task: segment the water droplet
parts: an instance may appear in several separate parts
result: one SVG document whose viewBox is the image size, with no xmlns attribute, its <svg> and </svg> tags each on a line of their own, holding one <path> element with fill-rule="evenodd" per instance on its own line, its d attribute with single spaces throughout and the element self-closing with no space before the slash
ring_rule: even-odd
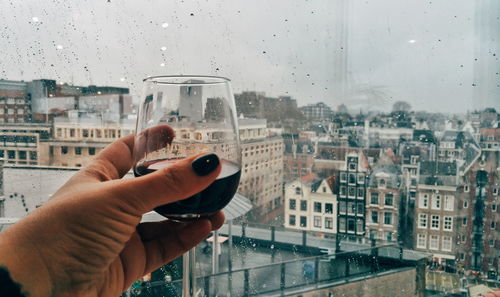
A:
<svg viewBox="0 0 500 297">
<path fill-rule="evenodd" d="M 167 47 L 166 46 L 162 46 L 161 49 L 162 51 L 166 51 L 167 49 Z"/>
<path fill-rule="evenodd" d="M 166 28 L 170 25 L 169 24 L 165 22 L 165 24 L 164 22 L 161 26 L 164 28 Z"/>
<path fill-rule="evenodd" d="M 37 17 L 32 17 L 32 21 L 36 23 L 37 22 L 39 22 L 39 18 Z"/>
<path fill-rule="evenodd" d="M 160 65 L 161 67 L 165 67 L 165 63 L 161 63 Z"/>
<path fill-rule="evenodd" d="M 194 13 L 190 13 L 190 16 L 194 16 Z"/>
<path fill-rule="evenodd" d="M 120 81 L 124 82 L 126 80 L 124 79 L 126 78 L 122 77 L 121 76 Z"/>
<path fill-rule="evenodd" d="M 61 46 L 60 44 L 56 46 L 57 51 L 58 50 L 62 50 L 64 48 L 62 44 Z"/>
</svg>

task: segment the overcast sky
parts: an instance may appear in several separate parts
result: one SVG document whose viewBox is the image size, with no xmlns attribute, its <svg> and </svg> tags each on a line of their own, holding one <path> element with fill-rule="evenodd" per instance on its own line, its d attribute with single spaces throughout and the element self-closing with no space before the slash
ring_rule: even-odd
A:
<svg viewBox="0 0 500 297">
<path fill-rule="evenodd" d="M 290 95 L 298 100 L 299 105 L 322 101 L 333 107 L 345 103 L 355 109 L 367 103 L 371 109 L 389 108 L 395 100 L 409 101 L 414 109 L 448 112 L 462 112 L 479 107 L 473 99 L 474 29 L 474 1 L 460 0 L 423 1 L 419 0 L 352 0 L 349 9 L 348 71 L 346 75 L 351 93 L 349 99 L 341 98 L 336 88 L 334 56 L 338 51 L 339 37 L 335 19 L 338 0 L 290 0 L 162 1 L 86 0 L 81 1 L 47 0 L 0 0 L 0 78 L 29 80 L 40 78 L 48 78 L 75 84 L 91 84 L 130 87 L 134 96 L 140 93 L 142 78 L 150 75 L 171 74 L 205 74 L 226 76 L 232 79 L 234 91 L 251 90 L 263 91 L 270 95 Z M 497 100 L 489 100 L 488 105 L 500 108 L 500 88 L 496 88 Z M 494 66 L 498 76 L 498 62 Z"/>
</svg>

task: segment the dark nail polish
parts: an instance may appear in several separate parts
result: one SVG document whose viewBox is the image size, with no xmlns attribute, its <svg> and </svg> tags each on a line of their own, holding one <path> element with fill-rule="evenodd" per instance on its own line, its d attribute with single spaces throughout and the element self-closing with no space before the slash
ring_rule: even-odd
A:
<svg viewBox="0 0 500 297">
<path fill-rule="evenodd" d="M 215 153 L 211 153 L 209 154 L 203 155 L 199 157 L 192 161 L 192 167 L 196 174 L 200 176 L 204 176 L 207 175 L 213 171 L 217 168 L 220 162 L 218 157 Z"/>
</svg>

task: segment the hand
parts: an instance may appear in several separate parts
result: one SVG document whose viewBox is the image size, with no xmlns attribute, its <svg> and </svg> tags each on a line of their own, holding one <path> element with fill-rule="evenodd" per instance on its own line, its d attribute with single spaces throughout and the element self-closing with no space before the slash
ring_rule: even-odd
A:
<svg viewBox="0 0 500 297">
<path fill-rule="evenodd" d="M 214 181 L 220 171 L 220 165 L 208 175 L 198 176 L 192 169 L 191 162 L 193 158 L 180 161 L 169 167 L 139 178 L 120 180 L 133 166 L 132 151 L 135 138 L 131 135 L 114 142 L 101 152 L 91 164 L 77 173 L 44 205 L 2 233 L 0 237 L 0 266 L 6 266 L 14 280 L 23 286 L 23 291 L 28 292 L 30 297 L 67 296 L 117 296 L 129 287 L 134 281 L 179 256 L 197 244 L 213 230 L 220 227 L 225 219 L 221 211 L 208 218 L 186 223 L 167 221 L 140 224 L 141 215 L 160 205 L 186 198 L 201 191 Z M 169 127 L 151 133 L 173 133 Z"/>
</svg>

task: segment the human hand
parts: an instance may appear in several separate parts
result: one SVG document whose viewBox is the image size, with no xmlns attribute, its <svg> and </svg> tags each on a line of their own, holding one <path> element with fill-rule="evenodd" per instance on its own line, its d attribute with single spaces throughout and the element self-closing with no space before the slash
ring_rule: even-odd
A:
<svg viewBox="0 0 500 297">
<path fill-rule="evenodd" d="M 120 180 L 133 165 L 132 152 L 135 138 L 131 135 L 114 142 L 101 152 L 91 164 L 77 173 L 44 205 L 2 233 L 0 237 L 0 266 L 6 266 L 13 280 L 21 284 L 30 297 L 67 296 L 117 296 L 129 287 L 134 281 L 179 256 L 197 244 L 213 230 L 220 228 L 225 218 L 221 211 L 208 218 L 185 223 L 167 221 L 148 223 L 140 223 L 142 215 L 160 205 L 186 198 L 201 191 L 213 182 L 220 172 L 220 165 L 205 176 L 198 176 L 190 164 L 195 157 L 178 162 L 173 165 L 145 176 L 132 179 Z M 167 126 L 152 133 L 174 133 Z"/>
</svg>

